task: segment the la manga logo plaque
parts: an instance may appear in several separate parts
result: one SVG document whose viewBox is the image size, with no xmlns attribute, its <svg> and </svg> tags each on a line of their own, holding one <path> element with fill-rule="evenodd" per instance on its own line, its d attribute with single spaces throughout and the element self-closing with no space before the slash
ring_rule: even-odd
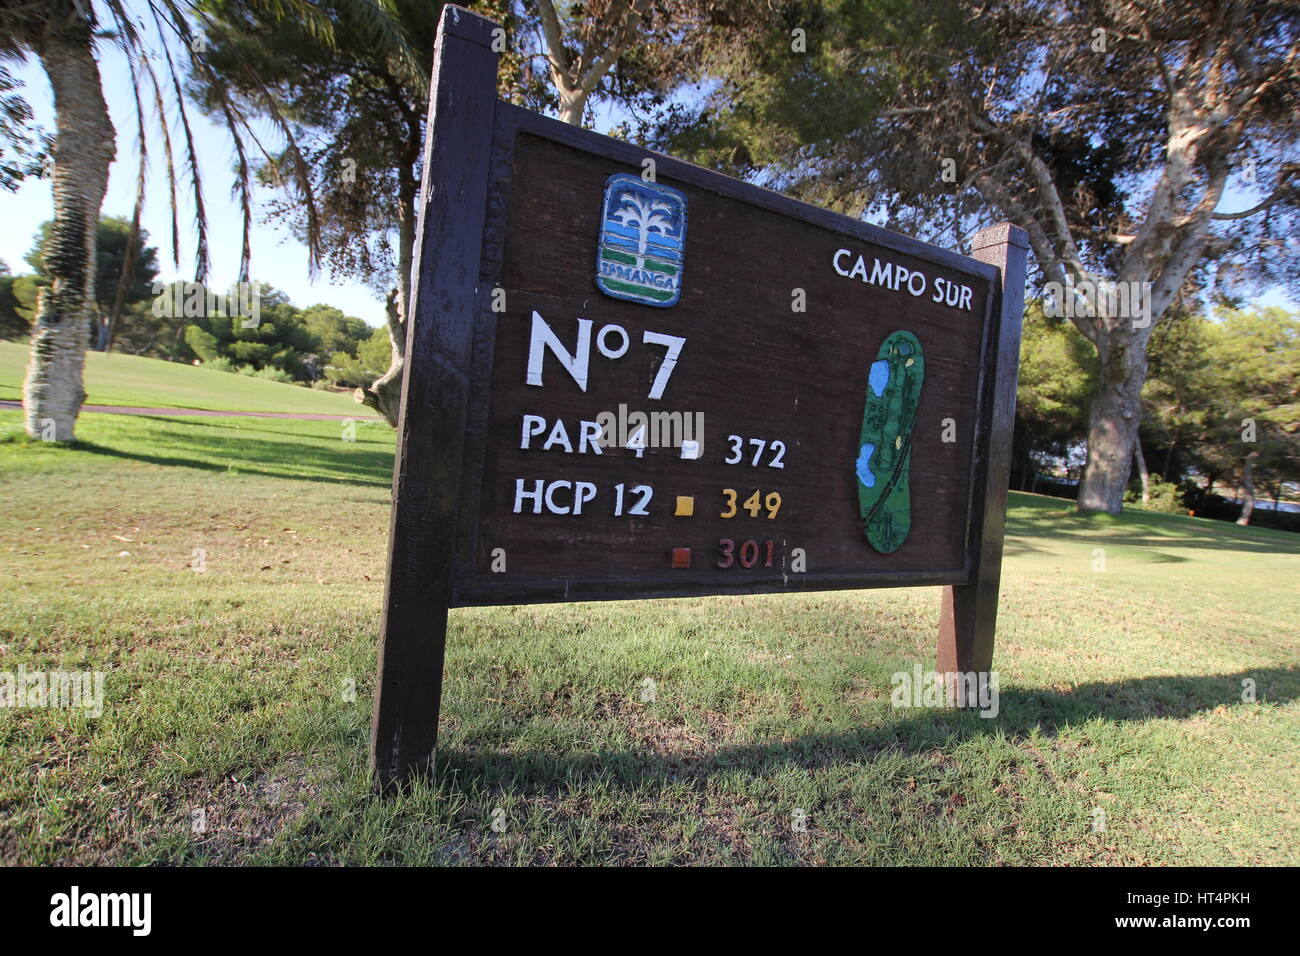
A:
<svg viewBox="0 0 1300 956">
<path fill-rule="evenodd" d="M 606 181 L 603 197 L 601 229 L 597 252 L 596 281 L 600 290 L 611 297 L 658 307 L 671 307 L 678 302 L 681 292 L 686 224 L 686 198 L 680 191 L 627 174 L 615 174 Z"/>
</svg>

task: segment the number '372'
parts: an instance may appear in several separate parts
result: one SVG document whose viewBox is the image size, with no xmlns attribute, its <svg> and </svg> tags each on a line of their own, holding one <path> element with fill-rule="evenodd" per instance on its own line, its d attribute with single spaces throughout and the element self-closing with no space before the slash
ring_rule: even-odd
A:
<svg viewBox="0 0 1300 956">
<path fill-rule="evenodd" d="M 745 439 L 735 434 L 727 436 L 731 447 L 731 452 L 723 462 L 727 464 L 742 464 L 746 457 L 750 457 L 749 463 L 755 467 L 759 466 L 765 450 L 771 452 L 771 459 L 764 463 L 768 467 L 784 469 L 783 457 L 786 451 L 785 442 L 776 439 L 769 444 L 765 439 L 757 438 Z M 746 442 L 753 450 L 752 456 L 747 456 L 745 450 Z"/>
</svg>

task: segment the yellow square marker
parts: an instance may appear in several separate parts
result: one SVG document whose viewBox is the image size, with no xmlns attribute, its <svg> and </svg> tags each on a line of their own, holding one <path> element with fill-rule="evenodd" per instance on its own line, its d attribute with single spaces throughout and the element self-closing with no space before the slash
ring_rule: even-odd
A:
<svg viewBox="0 0 1300 956">
<path fill-rule="evenodd" d="M 675 516 L 693 516 L 694 510 L 694 496 L 676 496 L 676 503 Z"/>
</svg>

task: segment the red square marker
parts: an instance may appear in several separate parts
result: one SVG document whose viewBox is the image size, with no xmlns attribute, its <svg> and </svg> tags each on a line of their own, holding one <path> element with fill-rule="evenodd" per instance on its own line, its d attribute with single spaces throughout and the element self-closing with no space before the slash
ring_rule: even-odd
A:
<svg viewBox="0 0 1300 956">
<path fill-rule="evenodd" d="M 691 564 L 691 552 L 689 548 L 672 548 L 672 562 L 671 566 L 674 568 L 689 568 Z"/>
</svg>

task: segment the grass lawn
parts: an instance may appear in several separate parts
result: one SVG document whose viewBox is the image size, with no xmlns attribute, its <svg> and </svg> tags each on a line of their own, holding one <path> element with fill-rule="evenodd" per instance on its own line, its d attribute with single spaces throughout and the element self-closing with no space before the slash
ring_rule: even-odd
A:
<svg viewBox="0 0 1300 956">
<path fill-rule="evenodd" d="M 349 394 L 322 391 L 232 373 L 130 355 L 88 352 L 85 378 L 88 404 L 188 408 L 212 410 L 351 415 L 357 417 L 374 415 L 372 411 L 357 404 Z M 28 354 L 26 343 L 0 342 L 0 399 L 20 401 Z"/>
<path fill-rule="evenodd" d="M 345 443 L 337 422 L 82 416 L 78 449 L 0 440 L 0 561 L 7 586 L 0 614 L 0 670 L 63 668 L 107 671 L 103 717 L 52 709 L 0 710 L 0 863 L 379 863 L 1300 864 L 1300 677 L 1297 623 L 1298 536 L 1203 520 L 1148 514 L 1081 518 L 1057 499 L 1013 493 L 997 655 L 1002 691 L 998 718 L 890 706 L 891 673 L 933 665 L 937 588 L 456 610 L 449 639 L 439 780 L 385 801 L 370 797 L 365 769 L 376 636 L 381 605 L 393 437 L 386 425 L 364 425 Z M 0 434 L 15 434 L 18 413 L 0 411 Z M 655 681 L 655 701 L 641 700 L 645 678 Z M 1254 681 L 1256 700 L 1243 703 L 1243 680 Z"/>
</svg>

